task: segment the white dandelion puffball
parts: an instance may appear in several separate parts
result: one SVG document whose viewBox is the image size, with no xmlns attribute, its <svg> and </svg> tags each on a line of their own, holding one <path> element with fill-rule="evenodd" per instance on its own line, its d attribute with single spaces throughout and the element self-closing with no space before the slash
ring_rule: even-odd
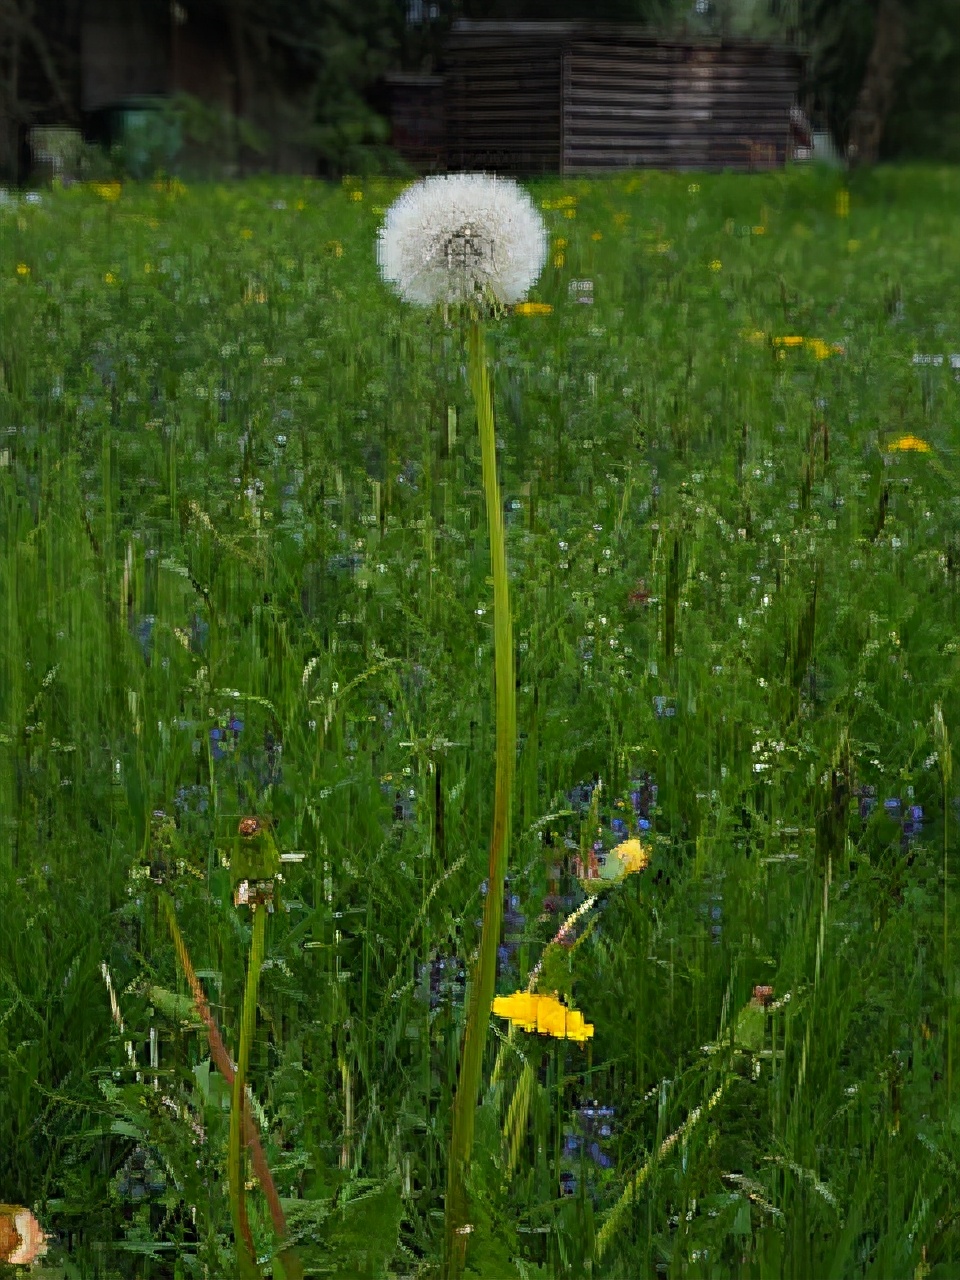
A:
<svg viewBox="0 0 960 1280">
<path fill-rule="evenodd" d="M 514 181 L 480 173 L 429 176 L 406 189 L 388 210 L 378 240 L 378 260 L 382 276 L 407 301 L 423 305 L 468 302 L 491 296 L 504 305 L 520 301 L 540 275 L 547 253 L 547 230 L 529 195 Z"/>
</svg>

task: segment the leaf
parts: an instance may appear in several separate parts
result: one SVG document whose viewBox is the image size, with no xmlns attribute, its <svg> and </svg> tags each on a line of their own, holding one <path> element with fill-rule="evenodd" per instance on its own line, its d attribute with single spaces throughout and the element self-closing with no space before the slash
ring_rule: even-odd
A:
<svg viewBox="0 0 960 1280">
<path fill-rule="evenodd" d="M 166 1016 L 177 1021 L 198 1028 L 204 1025 L 197 1012 L 192 997 L 181 995 L 155 985 L 150 985 L 147 990 L 147 995 L 155 1009 Z"/>
</svg>

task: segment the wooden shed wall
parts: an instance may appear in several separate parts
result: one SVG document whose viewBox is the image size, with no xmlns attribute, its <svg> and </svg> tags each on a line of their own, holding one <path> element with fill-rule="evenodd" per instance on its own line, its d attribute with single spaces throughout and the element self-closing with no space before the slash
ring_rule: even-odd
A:
<svg viewBox="0 0 960 1280">
<path fill-rule="evenodd" d="M 469 23 L 455 23 L 446 42 L 444 62 L 448 167 L 452 170 L 494 170 L 508 174 L 526 175 L 558 172 L 561 164 L 561 99 L 563 42 L 573 27 L 567 23 Z"/>
<path fill-rule="evenodd" d="M 790 133 L 789 113 L 797 92 L 800 62 L 794 53 L 743 44 L 706 46 L 648 41 L 614 42 L 597 37 L 572 41 L 563 58 L 563 173 L 578 174 L 634 167 L 705 170 L 770 168 L 785 163 Z"/>
<path fill-rule="evenodd" d="M 798 87 L 802 58 L 796 51 L 738 41 L 668 42 L 639 27 L 560 23 L 503 23 L 457 22 L 450 31 L 444 59 L 448 169 L 490 169 L 522 176 L 543 173 L 581 174 L 636 167 L 680 169 L 769 168 L 784 164 L 789 148 L 789 115 Z"/>
</svg>

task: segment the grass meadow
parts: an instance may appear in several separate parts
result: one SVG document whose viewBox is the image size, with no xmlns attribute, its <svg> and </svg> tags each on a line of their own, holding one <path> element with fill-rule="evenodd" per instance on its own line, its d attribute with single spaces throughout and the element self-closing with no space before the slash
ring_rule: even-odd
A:
<svg viewBox="0 0 960 1280">
<path fill-rule="evenodd" d="M 528 183 L 552 240 L 533 300 L 487 329 L 516 640 L 518 749 L 511 857 L 497 993 L 519 992 L 562 922 L 583 900 L 573 860 L 635 832 L 650 846 L 650 865 L 599 900 L 549 977 L 595 1028 L 584 1045 L 491 1023 L 474 1153 L 468 1276 L 939 1280 L 960 1264 L 957 828 L 960 808 L 950 749 L 960 723 L 960 172 L 898 168 L 850 176 L 807 169 L 749 176 L 632 173 L 605 180 Z M 220 1280 L 237 1275 L 227 1171 L 231 1090 L 214 1062 L 169 925 L 172 913 L 230 1055 L 236 1060 L 252 927 L 229 878 L 242 818 L 270 820 L 284 861 L 267 927 L 248 1071 L 253 1113 L 304 1276 L 426 1278 L 439 1274 L 450 1116 L 470 966 L 479 939 L 493 798 L 492 591 L 476 424 L 460 333 L 439 314 L 403 305 L 378 277 L 375 234 L 402 182 L 271 180 L 232 186 L 106 185 L 6 196 L 0 219 L 0 1202 L 31 1207 L 50 1238 L 33 1276 Z M 248 1219 L 263 1275 L 278 1275 L 268 1205 L 249 1174 Z"/>
</svg>

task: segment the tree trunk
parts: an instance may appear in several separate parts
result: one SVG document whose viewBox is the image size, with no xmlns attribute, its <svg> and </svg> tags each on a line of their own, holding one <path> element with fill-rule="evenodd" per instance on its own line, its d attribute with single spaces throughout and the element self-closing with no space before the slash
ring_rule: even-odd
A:
<svg viewBox="0 0 960 1280">
<path fill-rule="evenodd" d="M 19 127 L 20 123 L 19 86 L 20 40 L 18 31 L 11 34 L 6 60 L 8 69 L 0 98 L 0 175 L 4 175 L 15 184 L 19 179 Z"/>
<path fill-rule="evenodd" d="M 887 118 L 892 107 L 899 74 L 908 61 L 907 42 L 907 15 L 898 0 L 880 0 L 876 17 L 873 44 L 851 121 L 848 154 L 852 166 L 876 164 Z"/>
<path fill-rule="evenodd" d="M 250 58 L 244 17 L 237 4 L 232 4 L 228 9 L 233 59 L 234 85 L 234 115 L 236 120 L 235 155 L 238 176 L 244 176 L 245 170 L 242 141 L 239 130 L 239 123 L 250 109 L 252 97 L 252 79 Z"/>
</svg>

